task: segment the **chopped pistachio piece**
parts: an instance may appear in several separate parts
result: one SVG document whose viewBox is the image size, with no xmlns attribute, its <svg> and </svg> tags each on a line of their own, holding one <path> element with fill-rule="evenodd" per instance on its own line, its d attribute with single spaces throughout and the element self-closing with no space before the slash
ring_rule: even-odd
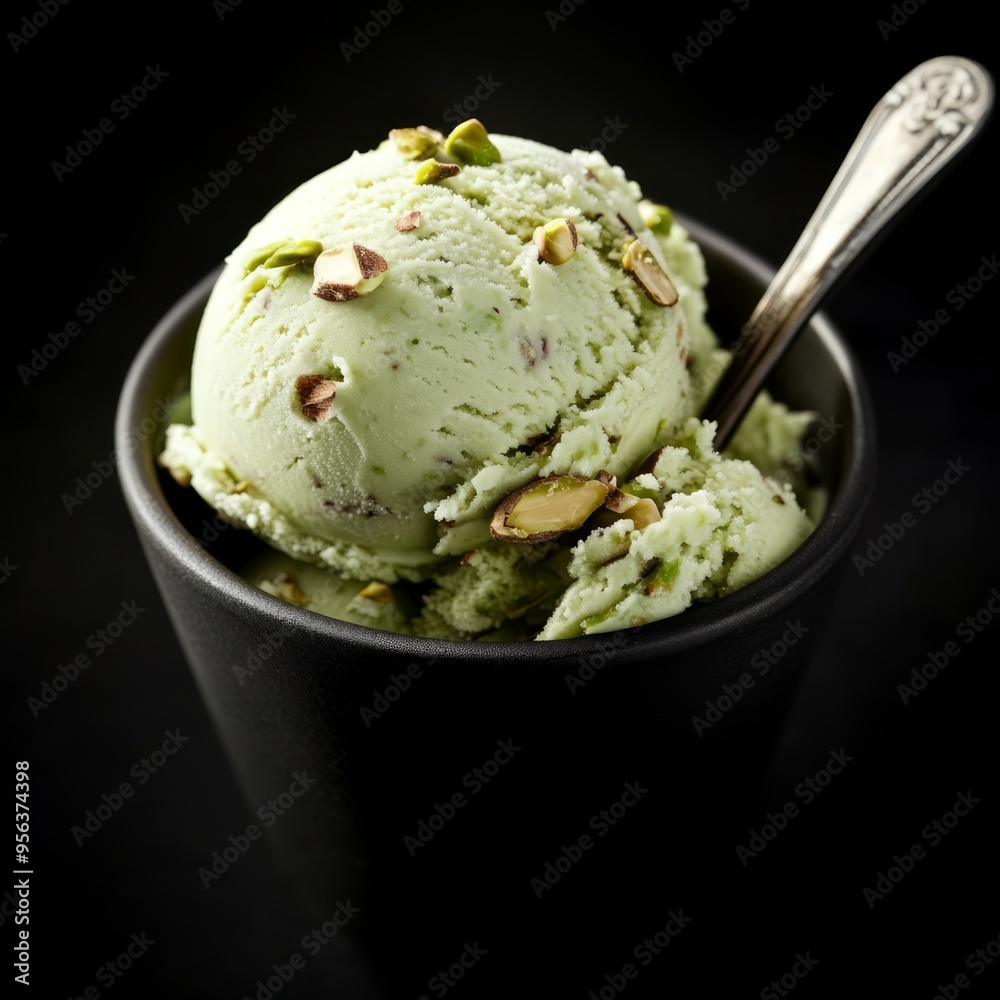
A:
<svg viewBox="0 0 1000 1000">
<path fill-rule="evenodd" d="M 419 167 L 415 176 L 415 183 L 420 184 L 433 183 L 445 178 L 454 176 L 461 172 L 461 168 L 458 164 L 442 163 L 435 160 L 428 160 Z"/>
<path fill-rule="evenodd" d="M 393 140 L 399 152 L 406 160 L 424 160 L 436 154 L 440 143 L 444 137 L 439 133 L 424 127 L 393 129 L 389 132 L 389 138 Z"/>
<path fill-rule="evenodd" d="M 622 258 L 622 264 L 625 270 L 631 274 L 647 296 L 655 303 L 662 306 L 670 306 L 676 304 L 679 298 L 676 288 L 670 279 L 644 245 L 637 238 L 629 244 Z"/>
<path fill-rule="evenodd" d="M 264 263 L 275 253 L 290 242 L 287 240 L 277 240 L 256 251 L 249 257 L 244 266 L 245 273 L 249 274 Z"/>
<path fill-rule="evenodd" d="M 627 512 L 626 516 L 633 522 L 635 529 L 640 530 L 660 520 L 661 514 L 657 504 L 652 499 L 644 498 L 638 500 Z"/>
<path fill-rule="evenodd" d="M 373 601 L 379 604 L 389 604 L 393 602 L 393 594 L 390 586 L 380 581 L 372 581 L 359 592 L 357 596 L 360 598 Z"/>
<path fill-rule="evenodd" d="M 323 422 L 328 419 L 336 393 L 336 382 L 318 374 L 308 374 L 299 376 L 296 380 L 295 386 L 303 416 L 313 422 Z"/>
<path fill-rule="evenodd" d="M 420 226 L 421 220 L 421 213 L 418 211 L 409 211 L 400 216 L 395 223 L 396 230 L 403 232 L 407 232 Z"/>
<path fill-rule="evenodd" d="M 445 150 L 453 158 L 465 164 L 484 166 L 501 161 L 501 156 L 497 148 L 490 140 L 486 129 L 478 119 L 472 118 L 456 126 L 445 141 Z"/>
<path fill-rule="evenodd" d="M 673 223 L 673 214 L 667 206 L 647 200 L 641 200 L 638 206 L 641 218 L 648 228 L 659 235 L 665 236 L 669 234 Z"/>
<path fill-rule="evenodd" d="M 530 483 L 508 495 L 497 507 L 490 526 L 491 535 L 500 540 L 531 544 L 544 542 L 580 527 L 604 503 L 609 491 L 608 483 L 573 475 L 554 475 Z"/>
<path fill-rule="evenodd" d="M 657 560 L 656 565 L 643 575 L 642 580 L 645 586 L 645 593 L 649 595 L 657 591 L 666 590 L 671 588 L 680 571 L 680 560 L 676 559 L 665 563 Z"/>
<path fill-rule="evenodd" d="M 638 498 L 619 489 L 614 488 L 609 493 L 604 505 L 613 512 L 623 514 L 635 507 L 638 502 Z"/>
<path fill-rule="evenodd" d="M 314 240 L 300 240 L 296 242 L 285 242 L 261 264 L 265 269 L 283 267 L 314 259 L 323 252 L 323 244 Z"/>
<path fill-rule="evenodd" d="M 660 511 L 654 499 L 655 494 L 648 490 L 651 496 L 641 497 L 626 488 L 618 489 L 614 485 L 612 476 L 612 487 L 605 501 L 606 508 L 632 520 L 635 528 L 640 530 L 652 523 L 661 519 Z"/>
<path fill-rule="evenodd" d="M 287 573 L 281 573 L 270 581 L 273 595 L 293 604 L 304 607 L 308 604 L 308 599 L 299 586 L 295 577 Z"/>
<path fill-rule="evenodd" d="M 639 485 L 636 480 L 631 480 L 620 487 L 621 491 L 634 497 L 641 499 L 646 498 L 656 500 L 659 495 L 659 491 Z"/>
<path fill-rule="evenodd" d="M 554 265 L 560 265 L 567 262 L 574 254 L 578 245 L 578 237 L 575 225 L 569 219 L 557 218 L 534 230 L 533 241 L 538 250 L 540 261 Z"/>
<path fill-rule="evenodd" d="M 316 258 L 314 266 L 314 280 L 311 293 L 329 301 L 344 302 L 369 293 L 381 283 L 388 268 L 387 262 L 377 253 L 359 244 L 345 242 L 325 251 Z"/>
<path fill-rule="evenodd" d="M 603 611 L 590 616 L 580 621 L 579 626 L 583 631 L 605 623 L 614 617 L 616 610 L 614 606 Z"/>
</svg>

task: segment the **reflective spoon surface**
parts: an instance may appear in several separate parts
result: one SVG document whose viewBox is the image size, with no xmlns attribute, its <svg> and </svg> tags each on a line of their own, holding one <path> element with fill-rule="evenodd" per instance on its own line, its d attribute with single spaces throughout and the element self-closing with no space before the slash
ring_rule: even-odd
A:
<svg viewBox="0 0 1000 1000">
<path fill-rule="evenodd" d="M 730 349 L 734 358 L 701 413 L 702 418 L 717 421 L 715 450 L 723 451 L 779 358 L 860 252 L 979 132 L 992 108 L 994 85 L 989 73 L 975 61 L 955 56 L 942 56 L 924 62 L 905 75 L 873 108 L 804 231 Z"/>
</svg>

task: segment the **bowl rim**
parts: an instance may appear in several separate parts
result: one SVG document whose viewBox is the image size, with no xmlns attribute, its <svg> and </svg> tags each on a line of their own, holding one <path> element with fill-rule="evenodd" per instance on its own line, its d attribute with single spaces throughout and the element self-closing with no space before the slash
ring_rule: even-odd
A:
<svg viewBox="0 0 1000 1000">
<path fill-rule="evenodd" d="M 321 640 L 354 644 L 361 652 L 407 654 L 422 659 L 495 662 L 500 659 L 538 666 L 606 653 L 610 647 L 627 646 L 639 656 L 644 649 L 661 655 L 713 642 L 792 603 L 805 584 L 833 570 L 856 534 L 873 487 L 875 464 L 874 410 L 861 367 L 840 333 L 821 310 L 808 323 L 835 364 L 848 394 L 852 425 L 842 477 L 820 521 L 808 538 L 781 563 L 744 587 L 706 604 L 693 606 L 678 615 L 636 627 L 578 637 L 531 642 L 478 642 L 402 635 L 335 619 L 289 604 L 252 585 L 205 550 L 185 528 L 160 488 L 151 434 L 134 447 L 132 431 L 149 415 L 145 410 L 156 369 L 186 324 L 200 312 L 222 268 L 221 264 L 193 285 L 160 319 L 140 347 L 129 368 L 119 396 L 114 429 L 122 492 L 141 542 L 154 545 L 223 600 L 238 603 L 254 620 L 274 622 L 274 629 L 304 630 Z M 775 272 L 760 257 L 706 225 L 675 212 L 675 217 L 699 246 L 729 260 L 764 288 Z"/>
</svg>

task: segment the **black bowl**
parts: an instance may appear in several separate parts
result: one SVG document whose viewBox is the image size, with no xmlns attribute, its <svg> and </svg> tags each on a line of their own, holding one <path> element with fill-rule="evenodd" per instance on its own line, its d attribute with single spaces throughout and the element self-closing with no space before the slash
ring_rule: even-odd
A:
<svg viewBox="0 0 1000 1000">
<path fill-rule="evenodd" d="M 780 362 L 768 387 L 791 407 L 816 410 L 826 421 L 814 457 L 816 475 L 830 493 L 825 515 L 813 534 L 780 566 L 737 592 L 671 619 L 616 633 L 537 643 L 459 643 L 401 636 L 329 619 L 273 598 L 245 582 L 233 569 L 254 539 L 224 527 L 190 490 L 181 492 L 156 466 L 167 402 L 186 388 L 197 323 L 217 273 L 202 279 L 157 325 L 131 367 L 119 404 L 116 434 L 124 496 L 171 619 L 254 814 L 270 801 L 286 807 L 257 822 L 317 918 L 331 920 L 338 911 L 361 948 L 374 997 L 435 992 L 429 977 L 480 947 L 507 954 L 488 974 L 499 996 L 540 960 L 536 949 L 598 947 L 586 930 L 593 907 L 621 906 L 625 884 L 649 887 L 628 897 L 628 920 L 658 920 L 695 880 L 702 888 L 711 875 L 691 869 L 690 858 L 731 857 L 733 845 L 760 816 L 755 792 L 810 653 L 818 642 L 872 486 L 875 462 L 871 407 L 861 374 L 842 339 L 822 315 L 814 318 Z M 745 251 L 693 221 L 682 220 L 706 253 L 714 329 L 735 332 L 750 313 L 773 272 Z M 559 989 L 577 988 L 564 968 Z"/>
</svg>

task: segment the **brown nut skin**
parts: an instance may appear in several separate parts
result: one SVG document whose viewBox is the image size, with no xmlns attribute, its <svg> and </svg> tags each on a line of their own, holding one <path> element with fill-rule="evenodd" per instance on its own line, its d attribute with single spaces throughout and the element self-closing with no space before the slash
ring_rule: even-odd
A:
<svg viewBox="0 0 1000 1000">
<path fill-rule="evenodd" d="M 318 374 L 303 374 L 296 379 L 295 387 L 298 397 L 302 414 L 310 421 L 318 423 L 324 422 L 328 419 L 336 393 L 336 382 Z"/>
<path fill-rule="evenodd" d="M 624 514 L 638 503 L 638 498 L 625 493 L 616 488 L 610 492 L 604 506 L 615 513 Z"/>
</svg>

